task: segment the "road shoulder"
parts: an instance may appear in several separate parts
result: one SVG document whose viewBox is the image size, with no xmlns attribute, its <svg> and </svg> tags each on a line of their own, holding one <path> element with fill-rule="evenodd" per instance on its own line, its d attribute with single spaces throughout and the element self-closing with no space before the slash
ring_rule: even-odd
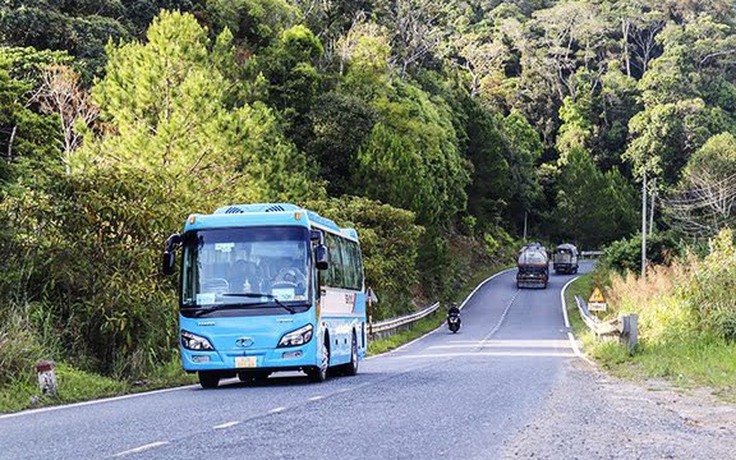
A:
<svg viewBox="0 0 736 460">
<path fill-rule="evenodd" d="M 633 458 L 652 459 L 731 458 L 736 450 L 736 406 L 721 401 L 704 389 L 690 390 L 677 389 L 663 382 L 652 381 L 640 384 L 624 381 L 605 374 L 582 360 L 570 360 L 566 366 L 545 402 L 536 415 L 505 447 L 505 458 Z"/>
</svg>

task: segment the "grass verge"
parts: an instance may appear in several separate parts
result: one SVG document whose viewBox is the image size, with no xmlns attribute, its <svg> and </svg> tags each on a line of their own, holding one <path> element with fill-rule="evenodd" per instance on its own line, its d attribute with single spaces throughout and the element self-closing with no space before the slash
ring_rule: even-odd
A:
<svg viewBox="0 0 736 460">
<path fill-rule="evenodd" d="M 437 312 L 417 322 L 409 328 L 391 336 L 381 339 L 373 340 L 369 342 L 368 353 L 369 356 L 380 354 L 399 347 L 435 329 L 443 324 L 445 320 L 445 314 L 444 309 L 439 309 Z M 464 284 L 455 294 L 452 300 L 458 304 L 463 300 L 483 281 L 494 274 L 510 268 L 510 265 L 493 267 L 486 270 L 480 270 L 467 280 Z"/>
<path fill-rule="evenodd" d="M 640 382 L 649 379 L 663 379 L 679 387 L 690 388 L 703 386 L 711 388 L 716 395 L 729 402 L 736 402 L 736 344 L 705 334 L 699 334 L 661 341 L 648 341 L 646 337 L 641 337 L 637 352 L 631 356 L 625 346 L 615 341 L 597 341 L 593 333 L 589 331 L 581 319 L 574 300 L 575 295 L 586 297 L 593 291 L 592 275 L 585 274 L 569 286 L 565 296 L 568 313 L 574 334 L 580 341 L 586 354 L 614 376 Z"/>
<path fill-rule="evenodd" d="M 75 369 L 65 363 L 58 363 L 56 367 L 57 382 L 59 391 L 56 396 L 41 396 L 36 382 L 28 382 L 16 381 L 6 386 L 0 388 L 0 413 L 14 412 L 26 409 L 91 400 L 190 384 L 196 382 L 195 376 L 186 374 L 181 368 L 180 363 L 176 360 L 156 369 L 148 380 L 139 382 L 130 383 Z"/>
</svg>

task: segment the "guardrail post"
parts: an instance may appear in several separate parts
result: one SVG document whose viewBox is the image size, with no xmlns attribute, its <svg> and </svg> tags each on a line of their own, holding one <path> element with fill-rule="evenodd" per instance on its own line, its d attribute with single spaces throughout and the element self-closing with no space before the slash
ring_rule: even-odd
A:
<svg viewBox="0 0 736 460">
<path fill-rule="evenodd" d="M 621 317 L 622 324 L 621 341 L 627 345 L 630 353 L 634 352 L 638 342 L 638 315 L 634 313 L 633 314 L 625 315 Z"/>
</svg>

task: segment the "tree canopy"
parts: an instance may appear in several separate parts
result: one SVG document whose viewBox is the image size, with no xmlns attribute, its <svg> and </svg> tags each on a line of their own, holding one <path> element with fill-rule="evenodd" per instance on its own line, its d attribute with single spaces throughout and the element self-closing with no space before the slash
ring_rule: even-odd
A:
<svg viewBox="0 0 736 460">
<path fill-rule="evenodd" d="M 188 0 L 86 1 L 12 0 L 0 4 L 0 214 L 8 224 L 0 232 L 3 278 L 0 282 L 0 335 L 5 323 L 31 331 L 46 330 L 43 321 L 52 321 L 62 332 L 38 335 L 42 347 L 91 370 L 136 377 L 170 358 L 173 337 L 155 334 L 176 318 L 172 283 L 157 276 L 160 244 L 191 212 L 207 212 L 231 202 L 290 201 L 307 205 L 342 223 L 355 225 L 364 238 L 367 280 L 385 300 L 378 314 L 390 317 L 433 298 L 448 298 L 475 267 L 500 260 L 515 249 L 524 227 L 536 239 L 598 247 L 637 233 L 641 182 L 647 177 L 657 230 L 673 229 L 698 237 L 733 224 L 732 201 L 708 200 L 709 194 L 731 195 L 736 127 L 736 5 L 733 0 L 687 1 L 616 0 L 494 1 L 435 2 L 427 0 Z"/>
</svg>

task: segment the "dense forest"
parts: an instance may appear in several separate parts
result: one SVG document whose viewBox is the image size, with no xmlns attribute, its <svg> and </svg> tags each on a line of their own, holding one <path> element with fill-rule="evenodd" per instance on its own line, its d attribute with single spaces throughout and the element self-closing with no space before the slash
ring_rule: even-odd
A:
<svg viewBox="0 0 736 460">
<path fill-rule="evenodd" d="M 359 231 L 366 259 L 366 275 L 381 299 L 377 316 L 395 316 L 435 298 L 446 298 L 479 265 L 503 262 L 528 225 L 528 235 L 550 242 L 572 241 L 590 250 L 637 233 L 640 217 L 642 179 L 646 177 L 654 228 L 692 238 L 712 235 L 731 222 L 736 168 L 736 18 L 733 0 L 625 0 L 615 1 L 475 0 L 444 2 L 418 0 L 7 0 L 0 8 L 0 262 L 0 387 L 28 371 L 36 357 L 50 356 L 89 371 L 135 380 L 172 359 L 176 341 L 175 282 L 157 274 L 162 241 L 192 212 L 208 212 L 226 203 L 288 201 L 303 204 Z"/>
</svg>

